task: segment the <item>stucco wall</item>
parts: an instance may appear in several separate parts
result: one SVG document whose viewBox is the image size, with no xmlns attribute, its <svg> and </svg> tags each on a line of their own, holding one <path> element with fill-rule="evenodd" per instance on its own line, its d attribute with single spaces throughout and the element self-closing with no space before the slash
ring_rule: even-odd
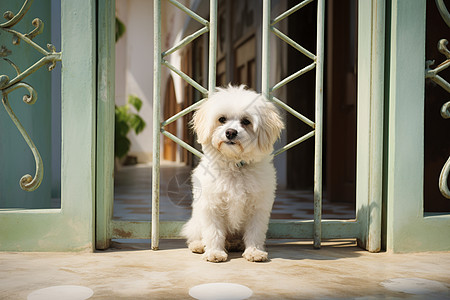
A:
<svg viewBox="0 0 450 300">
<path fill-rule="evenodd" d="M 145 130 L 137 136 L 133 132 L 129 134 L 131 145 L 130 154 L 138 156 L 139 162 L 146 162 L 151 161 L 152 137 L 152 122 L 153 68 L 153 2 L 144 0 L 116 0 L 116 13 L 118 17 L 126 26 L 126 32 L 116 44 L 116 105 L 124 105 L 128 96 L 133 94 L 137 96 L 143 101 L 143 105 L 140 114 L 147 123 Z"/>
<path fill-rule="evenodd" d="M 141 114 L 147 124 L 146 129 L 137 136 L 133 133 L 128 134 L 132 143 L 130 153 L 137 156 L 139 162 L 150 162 L 152 158 L 152 139 L 153 73 L 153 2 L 144 0 L 116 0 L 116 12 L 118 17 L 126 26 L 126 32 L 116 44 L 116 105 L 124 105 L 129 94 L 134 94 L 141 98 L 143 104 Z M 163 50 L 167 49 L 177 41 L 181 39 L 181 34 L 186 18 L 185 14 L 165 1 L 162 4 L 162 46 Z M 162 68 L 161 91 L 162 100 L 165 93 L 165 86 L 170 73 L 166 68 Z M 181 79 L 177 76 L 173 76 L 178 102 L 182 101 Z M 181 62 L 182 49 L 167 58 L 173 65 L 178 66 Z M 180 1 L 188 6 L 190 1 Z M 161 112 L 165 104 L 161 103 Z"/>
</svg>

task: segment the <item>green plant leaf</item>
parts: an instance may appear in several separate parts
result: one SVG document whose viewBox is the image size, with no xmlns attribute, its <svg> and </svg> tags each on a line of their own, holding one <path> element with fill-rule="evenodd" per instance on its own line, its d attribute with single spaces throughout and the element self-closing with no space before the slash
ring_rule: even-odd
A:
<svg viewBox="0 0 450 300">
<path fill-rule="evenodd" d="M 115 20 L 115 40 L 116 42 L 122 37 L 126 30 L 126 26 L 124 24 L 120 19 L 116 17 Z"/>
<path fill-rule="evenodd" d="M 129 119 L 130 117 L 126 108 L 124 107 L 117 107 L 116 105 L 115 114 L 115 134 L 117 139 L 117 136 L 125 136 L 127 135 L 131 128 L 129 124 Z"/>
<path fill-rule="evenodd" d="M 123 121 L 127 121 L 129 117 L 129 114 L 127 105 L 123 106 L 116 106 L 115 111 L 115 115 L 116 119 Z"/>
<path fill-rule="evenodd" d="M 131 105 L 139 112 L 141 108 L 143 103 L 141 99 L 138 97 L 134 95 L 129 95 L 128 99 L 128 103 Z"/>
<path fill-rule="evenodd" d="M 115 156 L 119 158 L 121 158 L 125 156 L 128 152 L 130 148 L 131 143 L 129 139 L 125 136 L 121 135 L 122 136 L 116 136 L 115 141 L 115 147 L 114 145 L 115 151 Z"/>
<path fill-rule="evenodd" d="M 128 104 L 120 106 L 115 105 L 115 156 L 121 158 L 127 155 L 129 151 L 131 146 L 131 142 L 127 136 L 130 130 L 133 129 L 137 135 L 138 134 L 143 131 L 146 125 L 145 121 L 137 114 L 133 113 L 130 108 L 132 106 L 139 112 L 142 106 L 142 101 L 137 96 L 131 95 L 128 98 Z"/>
<path fill-rule="evenodd" d="M 138 134 L 144 130 L 146 126 L 146 122 L 138 115 L 137 114 L 133 114 L 130 118 L 130 123 L 131 129 L 132 127 L 136 134 Z"/>
<path fill-rule="evenodd" d="M 116 122 L 115 127 L 115 135 L 118 136 L 126 136 L 129 132 L 131 128 L 127 122 Z"/>
</svg>

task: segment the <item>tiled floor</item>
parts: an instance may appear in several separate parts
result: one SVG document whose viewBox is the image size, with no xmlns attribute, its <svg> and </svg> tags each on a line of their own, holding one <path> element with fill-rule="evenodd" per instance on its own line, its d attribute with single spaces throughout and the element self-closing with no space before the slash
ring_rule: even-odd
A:
<svg viewBox="0 0 450 300">
<path fill-rule="evenodd" d="M 118 219 L 135 220 L 149 220 L 151 213 L 151 165 L 137 165 L 124 167 L 117 171 L 115 177 L 115 186 L 114 217 Z M 192 200 L 190 180 L 190 168 L 185 166 L 173 163 L 162 163 L 161 168 L 160 209 L 160 220 L 188 220 L 191 214 L 191 206 Z M 313 195 L 312 191 L 278 190 L 271 217 L 273 219 L 289 219 L 308 220 L 313 219 Z M 350 203 L 331 203 L 325 198 L 323 201 L 323 219 L 351 219 L 355 218 L 355 211 L 354 206 Z"/>
</svg>

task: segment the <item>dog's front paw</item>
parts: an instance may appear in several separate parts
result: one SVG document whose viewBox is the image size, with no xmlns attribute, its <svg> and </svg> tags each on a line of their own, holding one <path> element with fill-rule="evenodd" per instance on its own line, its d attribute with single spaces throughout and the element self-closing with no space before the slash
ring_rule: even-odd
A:
<svg viewBox="0 0 450 300">
<path fill-rule="evenodd" d="M 197 253 L 201 254 L 204 253 L 204 244 L 200 241 L 194 241 L 190 243 L 189 243 L 188 247 L 193 253 Z"/>
<path fill-rule="evenodd" d="M 255 247 L 248 247 L 243 254 L 243 257 L 249 261 L 256 262 L 263 262 L 268 260 L 268 253 L 264 251 L 260 250 Z"/>
<path fill-rule="evenodd" d="M 222 250 L 206 250 L 206 251 L 203 255 L 203 259 L 210 262 L 221 262 L 226 261 L 228 256 L 226 252 Z"/>
</svg>

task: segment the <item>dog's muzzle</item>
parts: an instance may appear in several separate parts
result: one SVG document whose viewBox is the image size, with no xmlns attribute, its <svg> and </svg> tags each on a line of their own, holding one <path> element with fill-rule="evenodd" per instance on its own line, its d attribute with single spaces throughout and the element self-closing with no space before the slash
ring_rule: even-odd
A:
<svg viewBox="0 0 450 300">
<path fill-rule="evenodd" d="M 237 136 L 238 133 L 237 130 L 233 129 L 227 129 L 225 133 L 226 137 L 229 141 L 233 141 Z"/>
</svg>

